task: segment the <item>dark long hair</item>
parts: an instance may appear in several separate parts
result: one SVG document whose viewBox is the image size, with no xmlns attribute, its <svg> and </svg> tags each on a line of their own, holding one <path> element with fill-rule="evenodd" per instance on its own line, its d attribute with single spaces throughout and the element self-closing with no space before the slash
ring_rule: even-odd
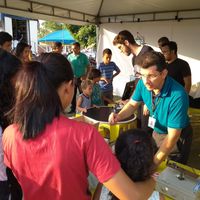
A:
<svg viewBox="0 0 200 200">
<path fill-rule="evenodd" d="M 130 178 L 135 182 L 142 181 L 149 179 L 153 171 L 153 159 L 154 155 L 157 150 L 157 148 L 155 142 L 151 136 L 147 133 L 142 130 L 138 129 L 130 129 L 119 136 L 116 142 L 115 149 L 116 156 L 120 163 L 122 168 L 129 177 Z M 116 197 L 112 195 L 112 200 L 118 199 Z"/>
<path fill-rule="evenodd" d="M 0 122 L 3 129 L 4 129 L 11 123 L 7 115 L 6 114 L 11 108 L 13 106 L 14 100 L 14 86 L 11 81 L 12 79 L 17 73 L 21 67 L 21 63 L 19 59 L 14 56 L 6 51 L 0 48 Z"/>
<path fill-rule="evenodd" d="M 38 135 L 45 129 L 46 125 L 51 123 L 55 117 L 59 117 L 60 114 L 63 110 L 60 99 L 57 92 L 58 87 L 64 82 L 67 82 L 73 79 L 73 73 L 70 65 L 66 58 L 60 54 L 52 53 L 45 53 L 38 59 L 42 62 L 35 61 L 31 62 L 25 64 L 23 68 L 19 73 L 17 78 L 16 91 L 16 104 L 14 108 L 14 123 L 18 124 L 20 130 L 23 135 L 24 139 L 34 138 Z"/>
</svg>

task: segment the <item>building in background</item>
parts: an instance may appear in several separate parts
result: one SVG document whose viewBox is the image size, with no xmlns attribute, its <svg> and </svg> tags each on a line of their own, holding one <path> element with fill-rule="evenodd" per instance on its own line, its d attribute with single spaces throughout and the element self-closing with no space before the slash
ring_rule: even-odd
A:
<svg viewBox="0 0 200 200">
<path fill-rule="evenodd" d="M 0 13 L 0 31 L 5 31 L 12 35 L 13 37 L 13 48 L 15 48 L 18 42 L 21 41 L 25 42 L 31 45 L 32 47 L 31 49 L 34 54 L 37 54 L 38 50 L 38 26 L 38 20 L 34 20 L 27 18 L 4 14 Z"/>
</svg>

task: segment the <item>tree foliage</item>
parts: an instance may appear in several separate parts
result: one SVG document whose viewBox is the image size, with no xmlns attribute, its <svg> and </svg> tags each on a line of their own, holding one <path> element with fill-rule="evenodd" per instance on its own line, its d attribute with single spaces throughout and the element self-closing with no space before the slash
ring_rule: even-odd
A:
<svg viewBox="0 0 200 200">
<path fill-rule="evenodd" d="M 64 28 L 63 25 L 63 24 L 50 21 L 46 21 L 42 23 L 40 29 L 39 27 L 38 37 L 41 38 L 50 33 L 58 30 L 62 30 Z"/>
<path fill-rule="evenodd" d="M 95 44 L 96 47 L 96 26 L 94 25 L 87 25 L 83 26 L 73 25 L 68 24 L 60 23 L 50 21 L 47 21 L 43 22 L 41 27 L 39 29 L 38 37 L 41 38 L 50 33 L 54 31 L 65 29 L 69 30 L 77 42 L 78 41 L 83 47 L 87 47 L 94 44 Z"/>
</svg>

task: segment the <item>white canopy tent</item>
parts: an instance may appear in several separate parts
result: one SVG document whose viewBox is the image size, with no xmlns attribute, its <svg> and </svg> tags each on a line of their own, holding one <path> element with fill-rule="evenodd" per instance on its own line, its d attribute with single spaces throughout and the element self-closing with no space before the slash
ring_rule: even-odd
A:
<svg viewBox="0 0 200 200">
<path fill-rule="evenodd" d="M 195 19 L 200 18 L 200 0 L 181 1 L 183 0 L 170 0 L 166 1 L 162 0 L 106 0 L 55 0 L 0 0 L 0 12 L 27 17 L 31 17 L 36 19 L 53 20 L 59 20 L 60 22 L 75 23 L 92 23 L 99 24 L 97 23 L 118 22 L 131 22 L 144 21 L 167 20 L 174 19 L 177 15 L 176 19 Z"/>
<path fill-rule="evenodd" d="M 129 80 L 129 75 L 132 74 L 132 68 L 130 58 L 123 55 L 112 45 L 113 37 L 121 30 L 126 29 L 132 32 L 134 36 L 141 35 L 147 44 L 152 46 L 157 51 L 157 40 L 162 36 L 166 36 L 171 40 L 177 41 L 179 57 L 182 57 L 189 62 L 192 70 L 192 79 L 193 83 L 200 82 L 198 74 L 199 74 L 200 62 L 200 38 L 200 0 L 194 0 L 187 1 L 177 0 L 123 0 L 52 0 L 0 0 L 0 12 L 14 15 L 27 17 L 31 18 L 55 21 L 74 24 L 85 24 L 92 23 L 97 25 L 99 36 L 97 61 L 101 61 L 101 53 L 104 48 L 110 48 L 113 52 L 113 59 L 121 69 L 122 73 L 114 81 L 115 93 L 120 95 L 122 93 L 125 82 Z"/>
</svg>

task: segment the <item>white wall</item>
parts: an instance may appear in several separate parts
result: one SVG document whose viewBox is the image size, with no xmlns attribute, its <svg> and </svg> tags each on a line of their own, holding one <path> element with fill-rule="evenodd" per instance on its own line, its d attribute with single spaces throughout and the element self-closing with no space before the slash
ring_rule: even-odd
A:
<svg viewBox="0 0 200 200">
<path fill-rule="evenodd" d="M 29 25 L 30 31 L 29 29 L 30 33 L 30 45 L 31 43 L 33 53 L 37 53 L 38 49 L 38 38 L 37 34 L 38 28 L 38 21 L 34 20 L 29 20 Z"/>
<path fill-rule="evenodd" d="M 127 57 L 127 56 L 121 54 L 117 48 L 112 45 L 113 39 L 118 32 L 122 30 L 129 30 L 135 37 L 138 31 L 145 38 L 145 42 L 156 50 L 160 50 L 157 47 L 157 41 L 161 36 L 167 36 L 171 40 L 177 42 L 178 46 L 178 51 L 179 57 L 187 61 L 190 65 L 192 73 L 192 83 L 194 84 L 200 81 L 200 76 L 198 75 L 200 72 L 200 20 L 184 20 L 179 22 L 175 21 L 150 22 L 132 23 L 116 24 L 118 23 L 113 24 L 109 23 L 100 25 L 99 34 L 99 40 L 97 52 L 98 52 L 97 58 L 97 62 L 100 62 L 102 59 L 102 52 L 104 48 L 109 48 L 112 50 L 113 54 L 112 60 L 120 67 L 121 71 L 120 75 L 114 79 L 114 93 L 118 95 L 122 95 L 125 84 L 129 79 L 130 75 L 133 71 L 131 63 L 131 56 Z"/>
<path fill-rule="evenodd" d="M 13 35 L 12 24 L 12 18 L 8 17 L 5 17 L 4 20 L 5 31 L 9 33 L 11 35 Z"/>
</svg>

